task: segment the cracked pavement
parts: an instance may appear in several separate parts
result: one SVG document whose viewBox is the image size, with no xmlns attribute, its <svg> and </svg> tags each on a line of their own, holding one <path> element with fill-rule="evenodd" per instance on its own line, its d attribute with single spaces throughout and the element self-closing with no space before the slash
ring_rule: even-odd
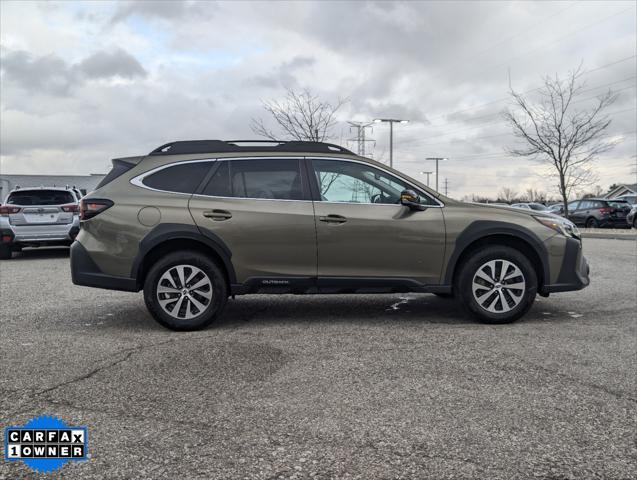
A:
<svg viewBox="0 0 637 480">
<path fill-rule="evenodd" d="M 584 239 L 584 250 L 591 264 L 591 286 L 585 290 L 540 298 L 525 319 L 512 325 L 490 326 L 475 323 L 452 300 L 417 294 L 333 296 L 248 296 L 229 301 L 224 317 L 207 331 L 175 334 L 157 325 L 146 311 L 141 295 L 72 286 L 65 250 L 34 250 L 0 263 L 0 360 L 0 417 L 3 426 L 22 424 L 34 415 L 57 415 L 70 425 L 88 425 L 91 459 L 62 466 L 62 478 L 248 479 L 303 478 L 464 478 L 625 479 L 637 477 L 637 394 L 636 390 L 637 352 L 637 241 Z M 0 478 L 30 478 L 34 476 L 20 462 L 0 462 Z"/>
</svg>

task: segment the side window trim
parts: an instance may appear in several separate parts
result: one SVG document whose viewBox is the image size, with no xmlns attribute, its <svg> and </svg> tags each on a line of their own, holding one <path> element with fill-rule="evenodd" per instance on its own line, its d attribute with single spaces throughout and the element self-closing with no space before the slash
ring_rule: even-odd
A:
<svg viewBox="0 0 637 480">
<path fill-rule="evenodd" d="M 353 163 L 360 164 L 379 170 L 388 175 L 397 178 L 421 195 L 433 200 L 436 203 L 432 205 L 427 205 L 427 208 L 444 208 L 444 203 L 401 177 L 380 167 L 364 162 L 355 160 L 336 157 L 311 157 L 307 156 L 305 160 L 312 193 L 312 199 L 317 202 L 358 205 L 391 206 L 391 204 L 351 202 L 331 202 L 326 200 L 322 200 L 319 191 L 319 187 L 316 178 L 315 172 L 312 165 L 312 160 L 330 160 Z"/>
<path fill-rule="evenodd" d="M 308 179 L 307 167 L 304 157 L 290 156 L 262 156 L 260 157 L 224 157 L 215 159 L 216 165 L 208 173 L 206 177 L 195 191 L 194 195 L 207 198 L 218 198 L 240 200 L 273 201 L 294 202 L 305 202 L 312 201 L 312 187 L 311 183 Z M 296 160 L 299 164 L 303 193 L 303 199 L 285 199 L 263 198 L 232 196 L 224 196 L 204 194 L 203 191 L 223 162 L 227 162 L 230 164 L 235 161 L 250 160 L 266 160 L 275 158 L 281 160 Z"/>
<path fill-rule="evenodd" d="M 200 163 L 207 162 L 211 163 L 208 173 L 204 176 L 204 180 L 210 175 L 210 171 L 214 169 L 212 164 L 217 160 L 213 158 L 209 159 L 202 159 L 187 161 L 175 162 L 159 166 L 134 177 L 129 181 L 132 185 L 149 190 L 159 192 L 191 196 L 206 184 L 202 180 L 192 193 L 179 192 L 168 190 L 164 190 L 151 187 L 143 183 L 144 179 L 158 172 L 168 168 L 180 165 L 195 163 Z"/>
</svg>

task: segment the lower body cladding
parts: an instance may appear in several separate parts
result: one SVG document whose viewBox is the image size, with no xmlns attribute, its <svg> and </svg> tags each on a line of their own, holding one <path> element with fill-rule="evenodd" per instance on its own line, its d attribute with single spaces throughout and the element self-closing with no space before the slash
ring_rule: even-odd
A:
<svg viewBox="0 0 637 480">
<path fill-rule="evenodd" d="M 452 285 L 427 285 L 411 278 L 385 277 L 341 277 L 277 276 L 275 277 L 251 277 L 240 283 L 229 282 L 229 295 L 236 295 L 262 293 L 267 294 L 313 294 L 379 293 L 397 293 L 412 292 L 448 294 L 452 293 Z M 71 247 L 71 268 L 73 283 L 78 285 L 125 291 L 140 291 L 143 287 L 143 279 L 110 275 L 103 273 L 82 244 L 77 240 Z M 581 243 L 575 239 L 567 239 L 560 272 L 555 283 L 543 283 L 539 291 L 541 295 L 548 296 L 549 293 L 583 289 L 589 284 L 589 269 L 587 261 L 582 254 Z"/>
</svg>

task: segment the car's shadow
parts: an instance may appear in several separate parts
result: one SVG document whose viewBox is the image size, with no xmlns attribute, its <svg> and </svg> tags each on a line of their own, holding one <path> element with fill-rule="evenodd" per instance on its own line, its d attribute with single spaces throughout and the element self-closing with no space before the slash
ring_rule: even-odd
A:
<svg viewBox="0 0 637 480">
<path fill-rule="evenodd" d="M 367 326 L 395 324 L 402 326 L 431 325 L 455 327 L 462 326 L 488 327 L 476 321 L 457 301 L 426 294 L 396 294 L 394 295 L 281 295 L 250 295 L 237 297 L 236 300 L 229 299 L 226 307 L 220 318 L 205 330 L 247 329 L 251 326 L 259 328 L 264 326 L 289 325 L 353 324 Z M 132 309 L 128 305 L 114 311 L 112 316 L 100 319 L 104 329 L 121 330 L 133 327 L 135 330 L 166 331 L 162 326 L 158 324 L 141 304 Z M 572 321 L 566 312 L 562 312 L 545 304 L 541 306 L 536 304 L 520 321 L 509 325 L 499 325 L 495 328 L 511 328 L 517 325 L 532 323 L 537 324 Z"/>
<path fill-rule="evenodd" d="M 18 252 L 14 252 L 10 261 L 56 258 L 68 258 L 70 253 L 69 247 L 38 247 L 36 248 L 25 248 Z"/>
</svg>

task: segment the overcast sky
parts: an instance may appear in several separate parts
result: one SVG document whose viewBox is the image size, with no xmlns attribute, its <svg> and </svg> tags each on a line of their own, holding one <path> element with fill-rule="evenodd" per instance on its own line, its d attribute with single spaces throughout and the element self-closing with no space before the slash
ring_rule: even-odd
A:
<svg viewBox="0 0 637 480">
<path fill-rule="evenodd" d="M 434 168 L 424 157 L 445 156 L 451 159 L 441 164 L 441 182 L 448 177 L 450 196 L 458 198 L 471 193 L 493 195 L 504 185 L 520 191 L 530 187 L 553 192 L 552 181 L 541 175 L 543 168 L 528 160 L 511 158 L 503 149 L 514 141 L 500 114 L 507 105 L 509 74 L 514 88 L 524 92 L 540 85 L 542 75 L 565 75 L 583 61 L 587 90 L 577 107 L 585 107 L 593 97 L 611 88 L 621 95 L 609 111 L 614 119 L 608 134 L 618 146 L 595 163 L 601 187 L 617 182 L 635 182 L 636 129 L 637 17 L 635 1 L 499 2 L 396 2 L 388 3 L 340 2 L 175 2 L 146 0 L 137 2 L 0 2 L 1 104 L 1 173 L 106 173 L 113 157 L 143 154 L 170 140 L 252 138 L 250 118 L 263 115 L 260 101 L 281 98 L 287 88 L 310 88 L 326 100 L 349 99 L 338 115 L 333 141 L 343 144 L 353 135 L 345 122 L 385 116 L 409 119 L 411 123 L 395 127 L 394 161 L 397 168 L 424 180 L 420 172 Z M 388 127 L 380 124 L 367 134 L 376 139 L 373 157 L 388 162 Z"/>
</svg>

